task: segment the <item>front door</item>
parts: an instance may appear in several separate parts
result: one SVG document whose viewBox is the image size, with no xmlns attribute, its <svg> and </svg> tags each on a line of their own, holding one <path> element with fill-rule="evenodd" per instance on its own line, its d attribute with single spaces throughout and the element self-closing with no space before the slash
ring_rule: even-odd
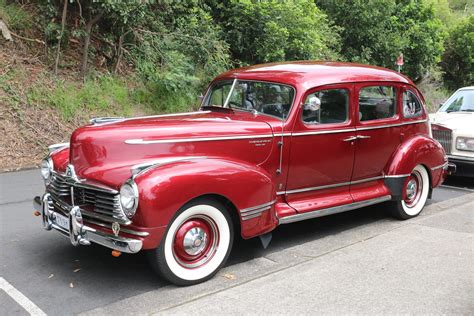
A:
<svg viewBox="0 0 474 316">
<path fill-rule="evenodd" d="M 351 203 L 350 184 L 353 167 L 355 148 L 355 131 L 353 118 L 353 85 L 330 85 L 310 90 L 303 98 L 304 104 L 300 106 L 298 115 L 291 139 L 290 161 L 286 193 L 286 201 L 299 212 L 306 212 Z"/>
</svg>

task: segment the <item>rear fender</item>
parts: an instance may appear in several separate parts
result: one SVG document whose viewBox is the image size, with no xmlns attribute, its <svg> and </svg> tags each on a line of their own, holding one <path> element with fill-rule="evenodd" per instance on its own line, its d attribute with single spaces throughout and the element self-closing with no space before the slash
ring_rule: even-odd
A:
<svg viewBox="0 0 474 316">
<path fill-rule="evenodd" d="M 416 166 L 420 164 L 426 168 L 430 177 L 431 183 L 431 189 L 438 186 L 443 182 L 446 175 L 447 159 L 445 152 L 441 145 L 436 140 L 424 135 L 417 135 L 405 140 L 398 148 L 386 168 L 385 177 L 385 183 L 391 191 L 394 199 L 402 199 L 402 189 L 404 182 L 408 177 Z"/>
<path fill-rule="evenodd" d="M 273 182 L 269 174 L 263 168 L 237 161 L 231 161 L 214 158 L 201 158 L 197 159 L 182 160 L 152 167 L 137 174 L 134 179 L 139 189 L 139 208 L 134 220 L 137 224 L 147 227 L 156 227 L 168 225 L 177 211 L 188 202 L 201 196 L 210 195 L 219 196 L 233 204 L 235 210 L 229 210 L 237 213 L 235 218 L 239 218 L 242 238 L 248 238 L 263 234 L 273 229 L 277 224 L 277 220 L 273 211 L 275 196 L 275 190 Z M 252 218 L 242 215 L 250 212 L 256 216 Z M 258 206 L 265 210 L 259 212 Z"/>
</svg>

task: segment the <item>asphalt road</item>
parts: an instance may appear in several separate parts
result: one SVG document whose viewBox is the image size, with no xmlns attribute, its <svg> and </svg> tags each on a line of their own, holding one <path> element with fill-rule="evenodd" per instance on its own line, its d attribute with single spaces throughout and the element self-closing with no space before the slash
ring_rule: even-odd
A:
<svg viewBox="0 0 474 316">
<path fill-rule="evenodd" d="M 239 280 L 234 280 L 241 270 L 241 275 L 248 278 L 265 275 L 269 270 L 264 266 L 276 258 L 274 264 L 283 262 L 290 266 L 303 261 L 305 257 L 292 251 L 302 244 L 310 247 L 321 256 L 328 253 L 329 249 L 341 249 L 380 234 L 385 233 L 405 223 L 394 220 L 385 214 L 383 204 L 328 217 L 287 225 L 280 226 L 273 234 L 272 242 L 267 250 L 262 249 L 258 239 L 246 240 L 237 240 L 226 268 L 215 278 L 206 284 L 182 289 L 175 288 L 156 276 L 148 266 L 144 254 L 130 255 L 125 254 L 118 258 L 111 257 L 109 250 L 100 246 L 72 247 L 68 239 L 57 233 L 43 231 L 39 217 L 33 217 L 31 198 L 42 193 L 43 186 L 38 169 L 0 174 L 0 285 L 3 278 L 14 290 L 10 291 L 0 290 L 0 315 L 27 314 L 25 309 L 11 298 L 22 294 L 25 305 L 31 303 L 46 313 L 52 315 L 76 314 L 89 311 L 97 313 L 127 312 L 138 311 L 147 311 L 147 305 L 154 300 L 167 300 L 168 303 L 185 299 L 186 295 L 195 296 L 192 288 L 217 294 L 223 289 L 232 289 Z M 451 179 L 448 187 L 436 189 L 427 209 L 419 218 L 432 216 L 443 211 L 436 205 L 449 205 L 449 200 L 456 201 L 473 192 L 471 183 Z M 117 311 L 112 307 L 126 301 L 126 306 Z M 459 190 L 456 185 L 465 188 Z"/>
</svg>

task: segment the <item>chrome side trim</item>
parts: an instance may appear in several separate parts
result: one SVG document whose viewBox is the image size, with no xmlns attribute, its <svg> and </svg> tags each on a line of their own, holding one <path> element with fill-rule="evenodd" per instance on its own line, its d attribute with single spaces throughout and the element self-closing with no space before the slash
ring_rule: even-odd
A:
<svg viewBox="0 0 474 316">
<path fill-rule="evenodd" d="M 233 140 L 248 139 L 269 138 L 273 138 L 273 134 L 262 134 L 260 135 L 242 135 L 232 136 L 210 137 L 186 138 L 173 139 L 153 140 L 133 139 L 129 139 L 125 140 L 125 143 L 134 145 L 147 144 L 157 144 L 172 143 L 195 142 L 215 141 L 222 140 Z"/>
<path fill-rule="evenodd" d="M 240 210 L 240 213 L 244 213 L 255 210 L 269 206 L 273 205 L 276 201 L 276 199 L 274 200 L 264 204 L 255 206 L 248 208 Z"/>
<path fill-rule="evenodd" d="M 332 188 L 336 187 L 345 186 L 367 182 L 368 182 L 384 178 L 384 176 L 378 176 L 376 177 L 375 177 L 364 179 L 359 180 L 333 184 L 321 186 L 298 189 L 290 190 L 285 192 L 281 191 L 278 193 L 284 194 L 288 194 L 304 192 Z"/>
<path fill-rule="evenodd" d="M 381 197 L 369 200 L 357 202 L 345 205 L 328 208 L 297 214 L 281 218 L 279 218 L 279 224 L 286 224 L 304 220 L 335 214 L 344 212 L 359 208 L 365 207 L 371 205 L 387 201 L 391 199 L 391 195 L 387 195 Z"/>
<path fill-rule="evenodd" d="M 401 178 L 410 176 L 410 174 L 402 174 L 398 175 L 385 175 L 384 178 Z"/>
<path fill-rule="evenodd" d="M 380 179 L 383 179 L 384 178 L 383 174 L 382 176 L 378 176 L 370 178 L 363 179 L 359 180 L 353 181 L 350 182 L 351 186 L 353 184 L 357 184 L 361 183 L 368 182 Z"/>
<path fill-rule="evenodd" d="M 185 161 L 199 159 L 206 159 L 209 157 L 205 156 L 184 156 L 182 157 L 175 157 L 167 159 L 155 160 L 135 165 L 131 167 L 131 171 L 134 178 L 143 173 L 155 167 L 172 163 L 181 161 Z"/>
<path fill-rule="evenodd" d="M 240 214 L 242 219 L 242 221 L 244 221 L 261 216 L 262 213 L 271 209 L 272 205 L 276 202 L 276 199 L 272 201 L 264 204 L 255 206 L 248 208 L 240 210 Z"/>
<path fill-rule="evenodd" d="M 428 121 L 428 119 L 423 119 L 425 120 L 422 120 L 407 122 L 391 124 L 382 125 L 378 126 L 362 127 L 356 127 L 356 131 L 368 130 L 385 128 L 401 126 L 408 125 L 412 125 L 417 124 L 424 123 Z"/>
<path fill-rule="evenodd" d="M 442 165 L 440 165 L 430 168 L 433 172 L 434 171 L 441 168 L 447 168 L 448 164 L 448 162 L 443 163 Z"/>
<path fill-rule="evenodd" d="M 292 136 L 292 133 L 275 133 L 274 136 L 277 137 L 285 137 Z"/>
<path fill-rule="evenodd" d="M 50 154 L 56 151 L 70 146 L 70 143 L 68 142 L 66 143 L 59 143 L 48 146 L 48 149 Z"/>
</svg>

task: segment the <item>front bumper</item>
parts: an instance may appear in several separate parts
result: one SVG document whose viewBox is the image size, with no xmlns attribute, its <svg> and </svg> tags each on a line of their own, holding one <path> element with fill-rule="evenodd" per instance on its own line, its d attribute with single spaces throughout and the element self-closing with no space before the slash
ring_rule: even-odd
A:
<svg viewBox="0 0 474 316">
<path fill-rule="evenodd" d="M 136 253 L 142 249 L 143 244 L 141 240 L 112 235 L 95 229 L 84 224 L 82 219 L 81 210 L 78 206 L 70 206 L 67 211 L 69 222 L 69 229 L 65 229 L 57 223 L 57 215 L 63 215 L 56 212 L 51 207 L 53 201 L 50 194 L 46 193 L 42 198 L 38 196 L 34 198 L 33 203 L 34 209 L 41 213 L 43 225 L 46 230 L 50 230 L 54 229 L 66 236 L 70 238 L 71 242 L 74 246 L 81 245 L 90 245 L 92 242 L 125 253 Z"/>
<path fill-rule="evenodd" d="M 474 158 L 468 157 L 458 156 L 452 155 L 448 155 L 448 159 L 450 163 L 452 163 L 456 165 L 456 176 L 461 176 L 474 177 Z"/>
</svg>

